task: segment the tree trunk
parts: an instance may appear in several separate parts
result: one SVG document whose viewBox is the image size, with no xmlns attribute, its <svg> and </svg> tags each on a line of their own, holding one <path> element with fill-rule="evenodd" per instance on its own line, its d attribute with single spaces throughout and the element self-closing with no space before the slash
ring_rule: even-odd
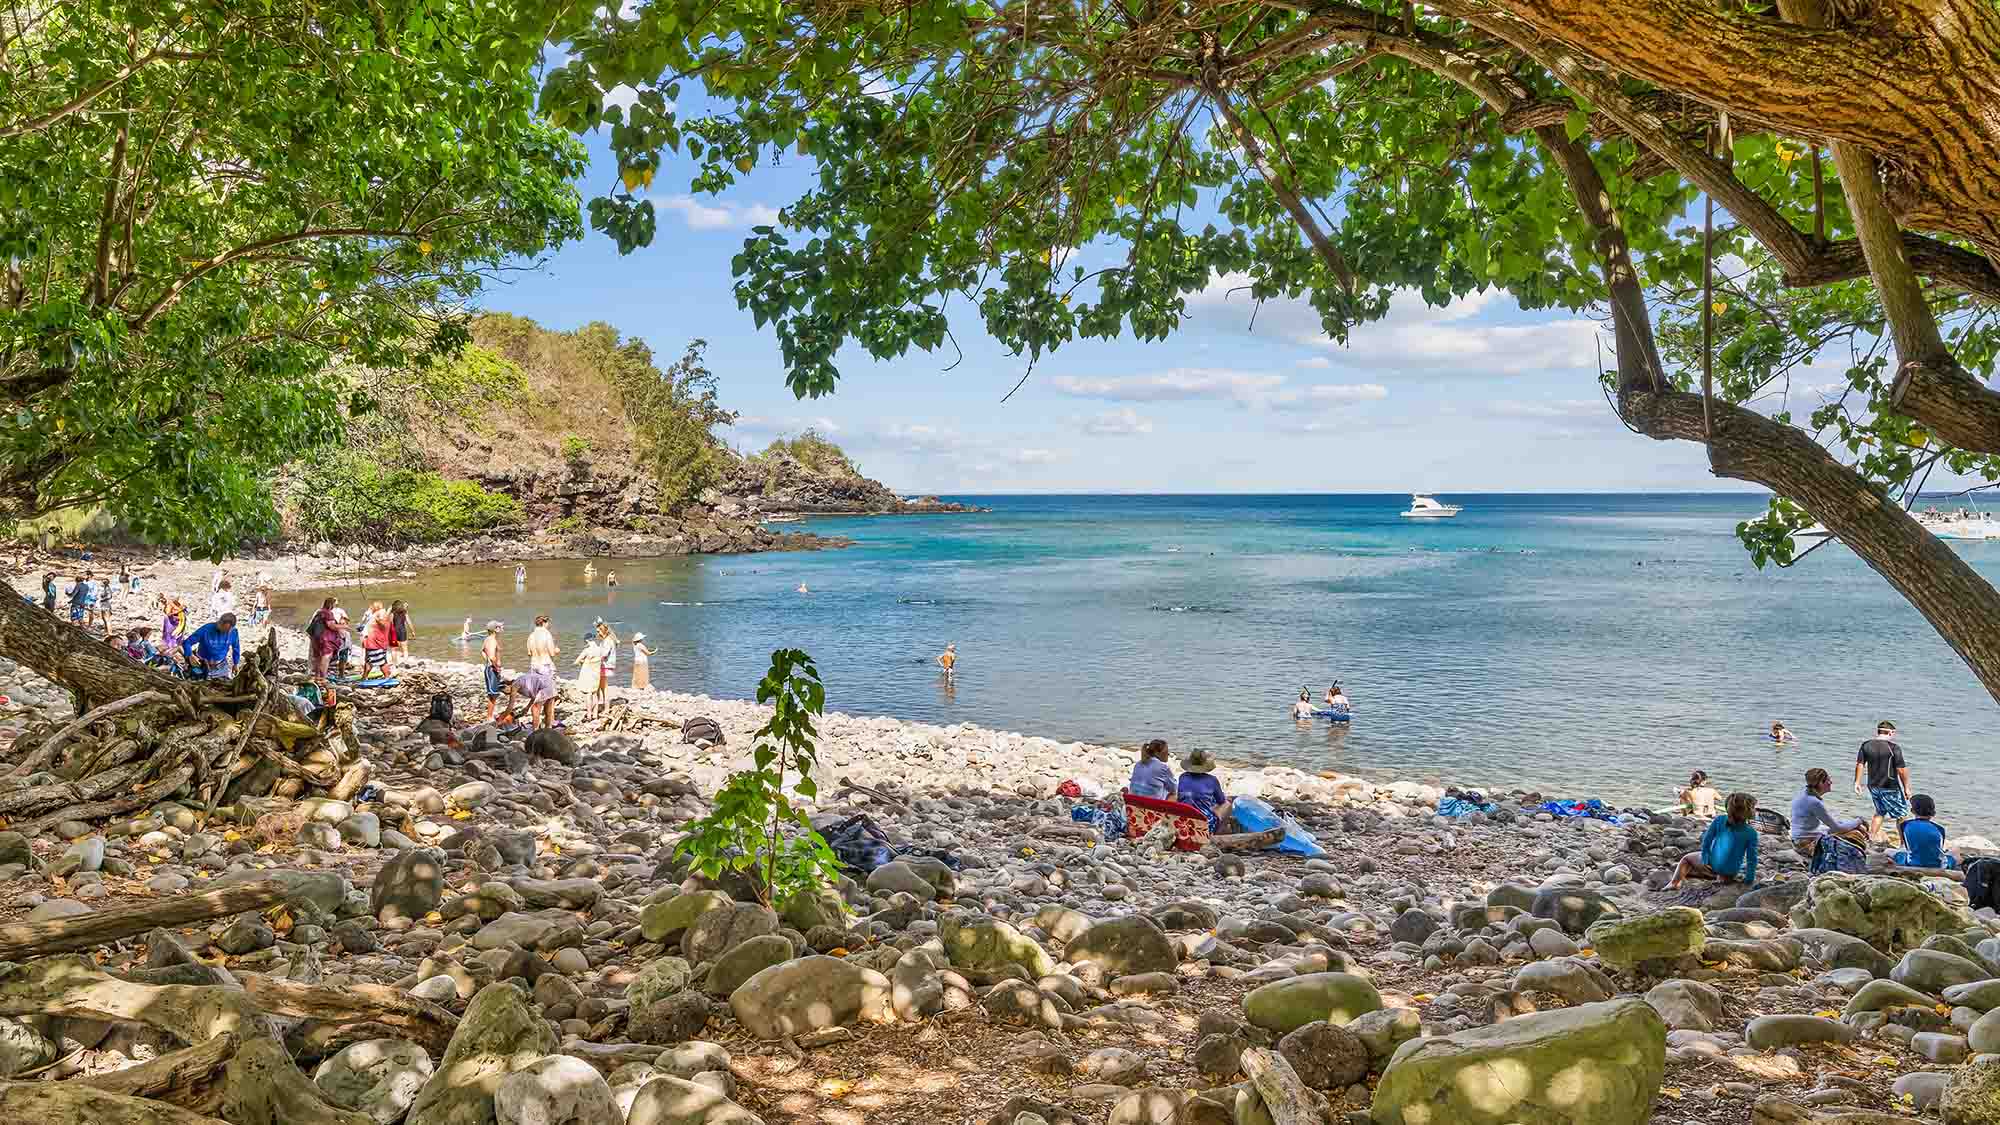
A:
<svg viewBox="0 0 2000 1125">
<path fill-rule="evenodd" d="M 119 1071 L 73 1079 L 76 1084 L 113 1094 L 162 1101 L 194 1113 L 213 1116 L 219 1111 L 222 1101 L 222 1071 L 240 1044 L 235 1036 L 226 1034 Z"/>
<path fill-rule="evenodd" d="M 83 702 L 79 712 L 147 690 L 160 691 L 169 699 L 184 691 L 186 684 L 132 660 L 120 646 L 107 645 L 102 636 L 95 635 L 17 597 L 0 598 L 0 657 L 8 658 L 68 689 Z"/>
<path fill-rule="evenodd" d="M 200 893 L 114 907 L 102 911 L 36 923 L 0 923 L 0 961 L 13 961 L 53 954 L 89 949 L 160 927 L 185 925 L 267 907 L 284 900 L 288 893 L 286 885 L 276 879 L 229 886 Z"/>
<path fill-rule="evenodd" d="M 231 1125 L 220 1119 L 190 1111 L 162 1101 L 131 1097 L 72 1082 L 0 1082 L 0 1116 L 19 1125 L 106 1125 Z"/>
</svg>

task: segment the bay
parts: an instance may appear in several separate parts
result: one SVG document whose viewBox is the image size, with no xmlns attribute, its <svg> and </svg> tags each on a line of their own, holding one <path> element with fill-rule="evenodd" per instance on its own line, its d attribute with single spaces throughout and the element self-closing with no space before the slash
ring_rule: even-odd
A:
<svg viewBox="0 0 2000 1125">
<path fill-rule="evenodd" d="M 1924 620 L 1846 549 L 1833 542 L 1789 570 L 1754 568 L 1733 529 L 1764 510 L 1760 494 L 1446 495 L 1466 511 L 1446 522 L 1399 519 L 1406 496 L 957 496 L 995 509 L 978 515 L 813 519 L 809 529 L 856 539 L 853 549 L 797 554 L 600 561 L 588 584 L 579 561 L 534 562 L 518 588 L 511 567 L 447 568 L 339 594 L 344 600 L 408 598 L 418 655 L 462 659 L 461 620 L 503 619 L 513 664 L 535 613 L 550 613 L 568 657 L 596 617 L 649 639 L 655 688 L 749 698 L 775 647 L 802 647 L 818 660 L 831 709 L 1131 746 L 1161 736 L 1179 753 L 1203 746 L 1230 763 L 1274 762 L 1374 776 L 1537 788 L 1550 795 L 1666 805 L 1693 768 L 1782 811 L 1809 765 L 1832 772 L 1838 811 L 1866 811 L 1850 787 L 1855 749 L 1884 717 L 1899 724 L 1915 790 L 1937 797 L 1941 822 L 1959 833 L 2000 830 L 2000 819 L 1973 795 L 1994 790 L 1989 738 L 2000 710 Z M 1302 685 L 1317 699 L 1337 677 L 1357 707 L 1351 728 L 1291 722 L 1288 712 Z M 1956 544 L 1983 574 L 2000 577 L 2000 542 Z M 932 661 L 947 642 L 958 643 L 959 675 L 948 685 Z M 1801 746 L 1776 751 L 1762 734 L 1777 719 L 1799 734 Z M 299 617 L 319 592 L 289 596 Z M 629 674 L 629 644 L 619 650 L 619 683 Z"/>
</svg>

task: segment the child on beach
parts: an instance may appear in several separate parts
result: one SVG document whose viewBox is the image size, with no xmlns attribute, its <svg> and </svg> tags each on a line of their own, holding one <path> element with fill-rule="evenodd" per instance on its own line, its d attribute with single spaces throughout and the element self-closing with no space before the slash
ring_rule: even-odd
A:
<svg viewBox="0 0 2000 1125">
<path fill-rule="evenodd" d="M 407 605 L 404 600 L 398 599 L 393 601 L 390 610 L 390 618 L 392 649 L 398 660 L 408 660 L 408 641 L 410 633 L 410 620 Z"/>
<path fill-rule="evenodd" d="M 1903 822 L 1898 831 L 1903 847 L 1892 855 L 1893 862 L 1900 866 L 1955 870 L 1960 866 L 1958 855 L 1945 850 L 1946 831 L 1933 821 L 1936 812 L 1934 799 L 1930 795 L 1918 794 L 1910 798 L 1912 818 Z"/>
<path fill-rule="evenodd" d="M 381 603 L 376 602 L 371 604 L 365 619 L 362 642 L 364 654 L 364 667 L 361 679 L 386 678 L 393 676 L 393 665 L 390 658 L 392 644 L 390 620 Z"/>
<path fill-rule="evenodd" d="M 948 679 L 954 677 L 956 660 L 955 641 L 947 644 L 944 651 L 935 659 L 942 670 L 943 675 Z"/>
<path fill-rule="evenodd" d="M 486 625 L 486 636 L 483 644 L 484 684 L 489 704 L 489 722 L 497 718 L 499 699 L 506 685 L 500 664 L 500 635 L 505 625 L 499 620 L 490 620 Z M 469 629 L 470 619 L 466 619 Z"/>
<path fill-rule="evenodd" d="M 579 689 L 587 694 L 586 719 L 596 718 L 599 709 L 601 688 L 604 676 L 602 647 L 596 637 L 587 640 L 584 650 L 575 659 L 574 664 L 578 668 L 577 683 Z"/>
<path fill-rule="evenodd" d="M 1703 836 L 1699 850 L 1683 857 L 1665 890 L 1677 890 L 1687 878 L 1754 884 L 1757 872 L 1759 835 L 1754 825 L 1756 801 L 1751 794 L 1736 792 L 1728 797 L 1725 814 L 1714 817 Z"/>
<path fill-rule="evenodd" d="M 635 691 L 643 691 L 650 690 L 650 678 L 649 657 L 656 651 L 643 644 L 646 635 L 639 631 L 631 637 L 633 652 L 631 670 L 630 687 Z"/>
</svg>

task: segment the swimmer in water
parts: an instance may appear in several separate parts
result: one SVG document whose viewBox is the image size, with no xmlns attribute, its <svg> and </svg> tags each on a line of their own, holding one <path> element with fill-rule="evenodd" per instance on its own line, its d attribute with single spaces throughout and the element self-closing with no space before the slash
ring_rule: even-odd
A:
<svg viewBox="0 0 2000 1125">
<path fill-rule="evenodd" d="M 607 573 L 607 587 L 615 587 L 619 584 L 617 574 L 615 571 Z"/>
<path fill-rule="evenodd" d="M 1768 736 L 1771 741 L 1781 747 L 1787 745 L 1796 745 L 1798 741 L 1797 736 L 1787 728 L 1782 722 L 1774 721 L 1771 725 L 1770 731 Z"/>
<path fill-rule="evenodd" d="M 595 578 L 596 569 L 593 562 L 587 561 L 583 571 L 583 576 L 587 584 Z"/>
<path fill-rule="evenodd" d="M 1351 704 L 1340 682 L 1336 681 L 1328 688 L 1325 698 L 1325 704 L 1328 709 L 1340 712 L 1352 711 Z"/>
<path fill-rule="evenodd" d="M 462 643 L 467 642 L 476 637 L 471 628 L 472 622 L 472 618 L 468 617 L 464 621 L 461 634 L 455 639 Z"/>
<path fill-rule="evenodd" d="M 524 564 L 517 564 L 514 573 L 514 580 L 517 585 L 521 585 L 525 583 L 526 575 L 526 569 Z"/>
<path fill-rule="evenodd" d="M 803 595 L 810 593 L 808 586 L 802 582 L 796 587 L 796 592 Z"/>
<path fill-rule="evenodd" d="M 948 680 L 954 676 L 956 658 L 955 647 L 955 641 L 947 644 L 944 651 L 935 659 L 942 670 L 944 677 Z"/>
<path fill-rule="evenodd" d="M 1292 709 L 1293 718 L 1301 722 L 1308 722 L 1314 717 L 1313 713 L 1314 709 L 1310 700 L 1310 692 L 1302 688 L 1297 702 Z"/>
</svg>

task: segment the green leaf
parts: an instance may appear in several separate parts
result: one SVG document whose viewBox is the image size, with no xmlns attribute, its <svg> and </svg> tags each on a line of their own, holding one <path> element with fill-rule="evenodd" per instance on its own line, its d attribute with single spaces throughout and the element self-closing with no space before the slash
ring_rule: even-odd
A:
<svg viewBox="0 0 2000 1125">
<path fill-rule="evenodd" d="M 1569 140 L 1576 141 L 1585 136 L 1589 127 L 1589 119 L 1587 114 L 1579 109 L 1573 109 L 1565 115 L 1565 131 Z"/>
</svg>

